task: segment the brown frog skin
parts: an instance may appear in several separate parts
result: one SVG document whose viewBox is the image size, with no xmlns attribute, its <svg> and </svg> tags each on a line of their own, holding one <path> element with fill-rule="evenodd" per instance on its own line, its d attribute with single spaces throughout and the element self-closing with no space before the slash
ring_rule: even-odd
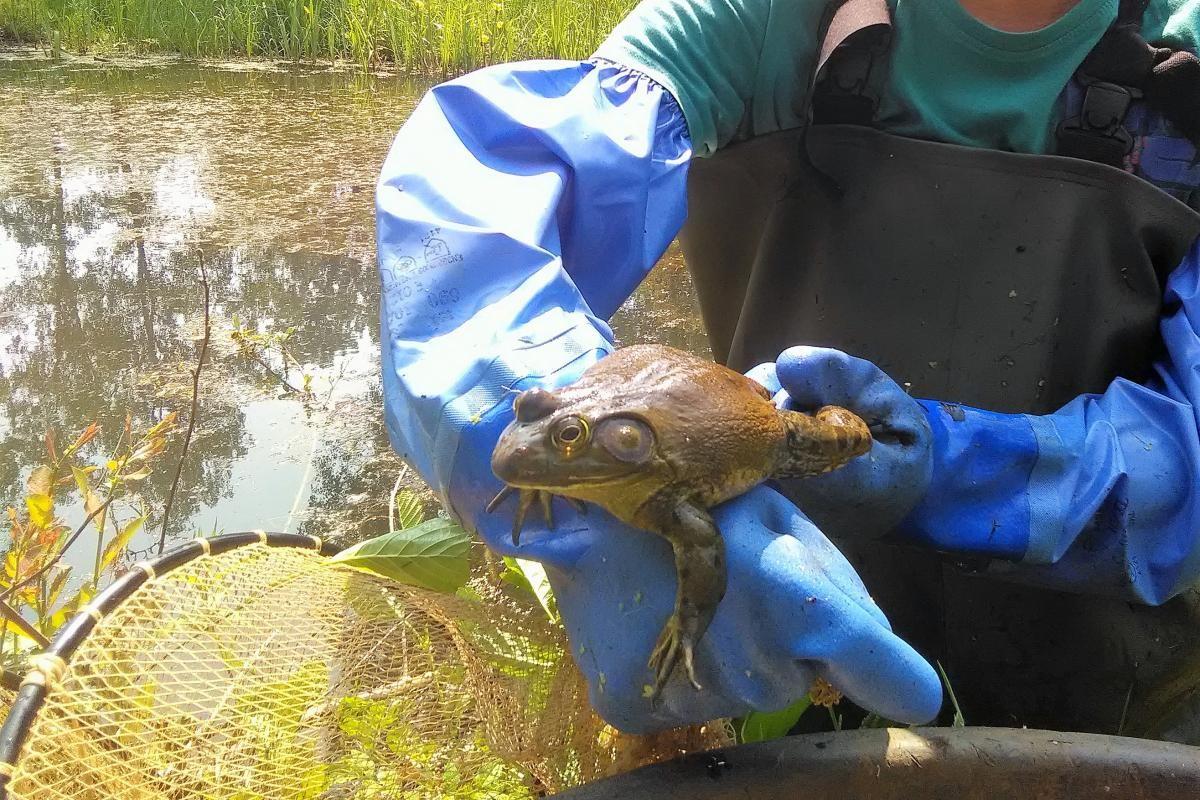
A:
<svg viewBox="0 0 1200 800">
<path fill-rule="evenodd" d="M 664 537 L 673 548 L 677 577 L 675 609 L 660 635 L 648 665 L 656 673 L 652 699 L 656 699 L 680 659 L 694 688 L 701 689 L 694 672 L 693 651 L 712 619 L 726 587 L 725 544 L 707 509 L 746 491 L 767 478 L 799 478 L 825 473 L 870 450 L 872 437 L 864 421 L 845 409 L 828 406 L 811 415 L 775 408 L 765 387 L 733 370 L 667 346 L 641 345 L 618 349 L 589 368 L 576 382 L 553 392 L 535 388 L 521 393 L 514 401 L 515 419 L 503 432 L 493 452 L 492 470 L 507 486 L 488 507 L 489 511 L 516 488 L 520 497 L 512 534 L 516 543 L 528 508 L 538 501 L 551 525 L 550 502 L 553 495 L 597 504 L 626 523 Z"/>
</svg>

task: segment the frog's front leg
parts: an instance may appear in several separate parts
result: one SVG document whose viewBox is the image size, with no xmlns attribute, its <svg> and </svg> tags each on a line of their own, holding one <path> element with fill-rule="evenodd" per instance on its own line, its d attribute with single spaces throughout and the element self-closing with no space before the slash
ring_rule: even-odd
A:
<svg viewBox="0 0 1200 800">
<path fill-rule="evenodd" d="M 518 488 L 506 484 L 501 490 L 488 504 L 485 511 L 490 514 L 508 497 L 515 492 L 518 494 L 518 505 L 514 518 L 512 530 L 512 540 L 514 545 L 519 544 L 519 538 L 527 513 L 535 502 L 540 503 L 547 527 L 553 529 L 554 525 L 552 509 L 552 501 L 555 496 L 564 497 L 545 490 Z M 586 513 L 586 508 L 582 502 L 573 498 L 563 497 L 581 513 Z"/>
<path fill-rule="evenodd" d="M 702 688 L 694 673 L 694 649 L 708 627 L 724 594 L 726 585 L 725 544 L 710 515 L 691 501 L 684 501 L 653 514 L 653 529 L 669 541 L 673 548 L 677 577 L 677 590 L 674 610 L 663 629 L 649 661 L 649 666 L 655 673 L 655 682 L 650 699 L 655 702 L 681 658 L 690 683 L 698 690 Z"/>
</svg>

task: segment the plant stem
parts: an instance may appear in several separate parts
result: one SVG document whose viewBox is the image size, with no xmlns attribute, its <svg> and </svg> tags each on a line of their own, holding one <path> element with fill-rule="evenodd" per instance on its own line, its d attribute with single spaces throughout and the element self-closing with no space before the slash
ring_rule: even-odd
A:
<svg viewBox="0 0 1200 800">
<path fill-rule="evenodd" d="M 188 427 L 184 439 L 182 451 L 165 504 L 158 548 L 159 556 L 164 552 L 171 507 L 173 503 L 191 442 L 199 409 L 199 392 L 201 372 L 204 364 L 210 339 L 211 328 L 210 321 L 210 287 L 204 263 L 203 251 L 198 251 L 199 268 L 204 300 L 204 330 L 197 366 L 192 370 L 193 388 Z"/>
<path fill-rule="evenodd" d="M 94 563 L 93 580 L 93 585 L 98 587 L 100 584 L 101 562 L 103 558 L 104 534 L 105 521 L 111 521 L 114 531 L 114 536 L 119 536 L 120 532 L 120 528 L 114 515 L 105 514 L 105 519 L 102 519 L 98 527 L 98 534 L 96 554 Z"/>
<path fill-rule="evenodd" d="M 246 354 L 259 364 L 273 377 L 281 384 L 286 391 L 299 394 L 305 394 L 302 390 L 296 387 L 289 381 L 285 375 L 282 375 L 277 371 L 265 360 L 260 356 L 256 348 L 252 345 L 244 345 Z"/>
</svg>

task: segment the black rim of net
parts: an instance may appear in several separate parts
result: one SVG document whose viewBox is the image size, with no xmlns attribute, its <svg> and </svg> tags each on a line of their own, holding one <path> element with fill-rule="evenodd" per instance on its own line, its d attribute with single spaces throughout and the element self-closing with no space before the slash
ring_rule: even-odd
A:
<svg viewBox="0 0 1200 800">
<path fill-rule="evenodd" d="M 102 619 L 112 613 L 146 583 L 204 556 L 217 555 L 256 544 L 315 551 L 328 557 L 337 551 L 317 537 L 299 534 L 268 532 L 259 530 L 195 539 L 151 560 L 140 562 L 102 591 L 82 610 L 73 616 L 58 632 L 49 646 L 31 660 L 34 664 L 22 680 L 15 700 L 0 729 L 0 800 L 8 800 L 8 788 L 27 737 L 40 710 L 56 682 L 48 672 L 60 672 Z"/>
</svg>

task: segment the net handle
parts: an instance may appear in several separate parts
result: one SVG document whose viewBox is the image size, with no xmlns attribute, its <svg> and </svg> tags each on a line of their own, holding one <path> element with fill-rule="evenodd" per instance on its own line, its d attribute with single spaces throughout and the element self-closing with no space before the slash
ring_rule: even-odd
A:
<svg viewBox="0 0 1200 800">
<path fill-rule="evenodd" d="M 254 545 L 294 548 L 315 551 L 324 556 L 332 556 L 338 550 L 316 536 L 256 530 L 193 540 L 153 559 L 136 563 L 123 575 L 101 592 L 84 608 L 75 614 L 57 634 L 47 649 L 31 658 L 31 668 L 21 681 L 17 696 L 0 729 L 0 800 L 8 800 L 7 789 L 28 734 L 45 700 L 64 676 L 69 660 L 103 618 L 112 613 L 145 584 L 198 559 Z"/>
</svg>

